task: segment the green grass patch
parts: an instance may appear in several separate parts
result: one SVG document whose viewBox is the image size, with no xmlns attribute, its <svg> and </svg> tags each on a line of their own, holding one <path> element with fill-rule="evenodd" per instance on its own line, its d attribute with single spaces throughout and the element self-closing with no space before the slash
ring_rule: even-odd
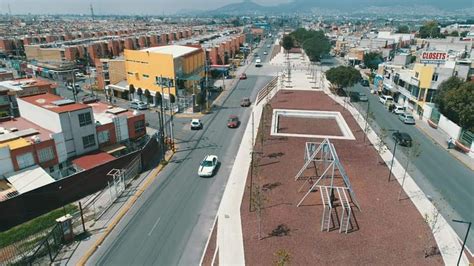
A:
<svg viewBox="0 0 474 266">
<path fill-rule="evenodd" d="M 56 224 L 56 219 L 64 215 L 65 213 L 63 208 L 59 208 L 48 213 L 33 219 L 20 225 L 14 227 L 6 231 L 0 233 L 0 248 L 10 245 L 28 237 L 32 236 L 49 228 Z M 65 206 L 66 213 L 72 214 L 78 210 L 77 206 L 70 204 Z"/>
</svg>

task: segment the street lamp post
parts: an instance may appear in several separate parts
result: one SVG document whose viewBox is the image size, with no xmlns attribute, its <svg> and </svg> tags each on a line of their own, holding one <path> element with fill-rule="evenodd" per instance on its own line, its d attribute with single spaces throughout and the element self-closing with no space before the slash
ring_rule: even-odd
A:
<svg viewBox="0 0 474 266">
<path fill-rule="evenodd" d="M 396 150 L 397 146 L 398 143 L 397 140 L 394 140 L 394 148 L 393 150 L 391 163 L 388 179 L 388 181 L 389 183 L 391 178 L 393 166 Z M 399 130 L 388 130 L 386 131 L 393 132 L 399 132 Z"/>
<path fill-rule="evenodd" d="M 464 251 L 465 245 L 465 244 L 467 240 L 472 223 L 473 222 L 469 222 L 458 220 L 453 219 L 452 221 L 457 223 L 468 224 L 468 228 L 465 235 L 462 246 L 459 257 L 457 263 L 457 265 L 459 265 Z"/>
<path fill-rule="evenodd" d="M 366 118 L 365 119 L 364 135 L 364 143 L 365 143 L 367 132 L 368 123 L 369 115 L 370 106 L 370 102 L 371 101 L 367 100 Z"/>
</svg>

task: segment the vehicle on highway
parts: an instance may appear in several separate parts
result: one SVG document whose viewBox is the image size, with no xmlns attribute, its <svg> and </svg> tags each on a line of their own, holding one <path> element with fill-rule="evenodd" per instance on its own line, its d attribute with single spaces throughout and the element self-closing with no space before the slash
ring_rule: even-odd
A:
<svg viewBox="0 0 474 266">
<path fill-rule="evenodd" d="M 200 119 L 192 119 L 190 125 L 191 130 L 199 130 L 203 128 L 203 125 Z"/>
<path fill-rule="evenodd" d="M 408 133 L 402 132 L 397 131 L 397 132 L 392 133 L 392 136 L 396 143 L 402 146 L 411 147 L 412 145 L 412 139 L 410 135 Z"/>
<path fill-rule="evenodd" d="M 240 103 L 240 106 L 243 107 L 249 107 L 251 104 L 250 98 L 246 97 L 244 99 L 243 97 Z"/>
<path fill-rule="evenodd" d="M 76 72 L 75 75 L 75 77 L 81 79 L 81 78 L 85 78 L 85 75 L 84 74 L 80 72 Z"/>
<path fill-rule="evenodd" d="M 264 51 L 263 54 L 266 55 L 268 54 L 267 51 Z"/>
<path fill-rule="evenodd" d="M 239 118 L 235 115 L 230 115 L 228 120 L 227 123 L 227 127 L 230 128 L 236 128 L 238 127 L 240 123 Z"/>
<path fill-rule="evenodd" d="M 258 57 L 255 61 L 255 67 L 261 67 L 262 65 L 261 59 L 259 58 Z"/>
<path fill-rule="evenodd" d="M 145 103 L 141 101 L 132 101 L 131 103 L 130 101 L 129 108 L 137 110 L 144 110 L 148 109 L 148 105 Z"/>
<path fill-rule="evenodd" d="M 270 48 L 271 48 L 271 45 L 269 44 L 265 47 Z"/>
<path fill-rule="evenodd" d="M 397 115 L 399 115 L 405 113 L 405 107 L 398 105 L 395 104 L 392 110 L 393 113 Z"/>
<path fill-rule="evenodd" d="M 198 171 L 198 175 L 201 177 L 209 177 L 213 176 L 217 167 L 218 163 L 218 157 L 215 155 L 206 155 L 200 165 Z"/>
<path fill-rule="evenodd" d="M 399 118 L 403 123 L 408 124 L 413 124 L 413 125 L 415 124 L 415 120 L 413 116 L 411 114 L 405 113 L 403 113 L 399 115 Z"/>
<path fill-rule="evenodd" d="M 239 78 L 240 80 L 244 80 L 247 79 L 247 75 L 244 73 L 242 73 Z"/>
<path fill-rule="evenodd" d="M 361 85 L 365 87 L 369 87 L 369 81 L 365 79 L 362 79 L 360 82 Z"/>
<path fill-rule="evenodd" d="M 382 93 L 379 98 L 379 102 L 385 105 L 389 105 L 389 104 L 393 103 L 394 100 L 393 97 L 392 97 L 388 95 L 383 95 Z"/>
</svg>

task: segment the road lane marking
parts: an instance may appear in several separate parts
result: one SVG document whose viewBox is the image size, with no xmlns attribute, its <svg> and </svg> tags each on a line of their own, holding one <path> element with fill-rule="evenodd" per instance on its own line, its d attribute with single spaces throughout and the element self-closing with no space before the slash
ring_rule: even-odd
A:
<svg viewBox="0 0 474 266">
<path fill-rule="evenodd" d="M 155 223 L 148 234 L 148 236 L 151 236 L 152 233 L 154 229 L 155 229 L 161 218 L 160 216 L 156 221 Z"/>
</svg>

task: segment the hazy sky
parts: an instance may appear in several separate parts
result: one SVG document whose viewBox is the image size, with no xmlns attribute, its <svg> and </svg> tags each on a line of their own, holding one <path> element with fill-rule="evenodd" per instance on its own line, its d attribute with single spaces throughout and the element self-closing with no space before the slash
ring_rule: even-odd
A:
<svg viewBox="0 0 474 266">
<path fill-rule="evenodd" d="M 231 3 L 241 2 L 241 0 L 0 0 L 0 13 L 7 13 L 9 3 L 13 14 L 21 14 L 32 13 L 36 14 L 55 13 L 71 13 L 78 14 L 85 13 L 90 14 L 89 6 L 92 2 L 95 14 L 151 14 L 160 15 L 164 12 L 175 12 L 184 9 L 193 9 L 204 10 L 217 8 L 225 5 Z M 289 2 L 289 0 L 255 0 L 255 2 L 264 5 L 274 5 Z"/>
</svg>

